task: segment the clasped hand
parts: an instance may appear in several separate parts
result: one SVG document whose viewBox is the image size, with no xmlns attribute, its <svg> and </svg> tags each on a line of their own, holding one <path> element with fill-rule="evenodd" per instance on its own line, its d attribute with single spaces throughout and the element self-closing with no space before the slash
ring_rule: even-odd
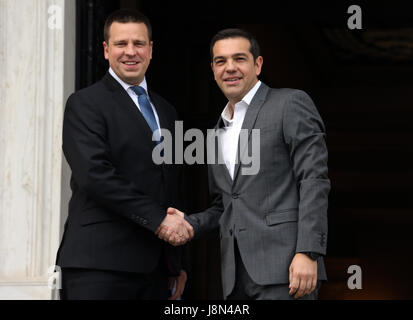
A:
<svg viewBox="0 0 413 320">
<path fill-rule="evenodd" d="M 182 245 L 189 241 L 193 238 L 194 234 L 193 228 L 184 218 L 184 213 L 174 208 L 168 208 L 166 217 L 158 228 L 155 233 L 161 239 L 168 242 L 173 245 L 176 246 Z"/>
</svg>

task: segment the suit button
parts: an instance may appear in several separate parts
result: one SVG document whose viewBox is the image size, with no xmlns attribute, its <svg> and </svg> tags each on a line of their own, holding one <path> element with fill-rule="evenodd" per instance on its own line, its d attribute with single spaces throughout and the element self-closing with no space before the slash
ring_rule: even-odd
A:
<svg viewBox="0 0 413 320">
<path fill-rule="evenodd" d="M 233 193 L 232 196 L 233 199 L 237 199 L 239 196 L 237 193 Z"/>
<path fill-rule="evenodd" d="M 148 223 L 147 220 L 143 219 L 142 222 L 143 225 L 146 225 Z"/>
</svg>

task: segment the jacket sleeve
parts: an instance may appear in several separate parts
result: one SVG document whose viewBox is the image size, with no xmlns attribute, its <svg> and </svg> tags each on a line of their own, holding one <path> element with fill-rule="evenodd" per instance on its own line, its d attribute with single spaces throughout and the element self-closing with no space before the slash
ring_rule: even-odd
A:
<svg viewBox="0 0 413 320">
<path fill-rule="evenodd" d="M 127 173 L 120 172 L 113 163 L 109 144 L 107 140 L 107 129 L 105 120 L 101 112 L 94 104 L 90 102 L 86 95 L 75 93 L 70 96 L 66 104 L 63 127 L 63 152 L 71 168 L 73 177 L 79 188 L 85 191 L 97 203 L 111 212 L 133 221 L 152 231 L 156 230 L 166 215 L 166 208 L 163 208 L 144 193 L 144 190 L 139 190 L 133 182 L 127 178 Z"/>
<path fill-rule="evenodd" d="M 288 148 L 290 160 L 292 165 L 299 192 L 299 205 L 298 230 L 296 252 L 315 252 L 321 254 L 326 254 L 327 238 L 327 219 L 328 197 L 330 189 L 330 181 L 328 177 L 328 169 L 327 164 L 328 156 L 325 138 L 325 128 L 321 118 L 311 98 L 304 91 L 296 90 L 289 98 L 286 102 L 283 112 L 283 128 L 284 138 Z"/>
<path fill-rule="evenodd" d="M 224 210 L 222 200 L 222 196 L 215 183 L 210 166 L 208 169 L 209 190 L 211 201 L 211 206 L 203 212 L 196 213 L 189 215 L 185 215 L 185 219 L 191 224 L 194 230 L 194 239 L 198 239 L 219 228 L 219 220 Z"/>
</svg>

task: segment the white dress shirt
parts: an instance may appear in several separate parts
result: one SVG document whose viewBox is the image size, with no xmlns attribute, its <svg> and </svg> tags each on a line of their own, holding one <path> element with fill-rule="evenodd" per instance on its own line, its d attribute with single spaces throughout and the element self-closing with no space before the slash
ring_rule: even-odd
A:
<svg viewBox="0 0 413 320">
<path fill-rule="evenodd" d="M 111 76 L 115 78 L 125 90 L 129 95 L 133 101 L 140 111 L 141 111 L 138 100 L 138 95 L 130 88 L 134 86 L 129 84 L 128 84 L 121 80 L 112 69 L 113 68 L 109 68 L 109 72 Z M 147 84 L 146 80 L 146 76 L 144 79 L 139 85 L 145 89 L 147 96 L 152 108 L 158 127 L 159 129 L 160 127 L 159 118 L 155 108 L 148 94 Z"/>
<path fill-rule="evenodd" d="M 233 180 L 234 178 L 234 171 L 236 162 L 240 160 L 237 159 L 238 143 L 240 133 L 247 109 L 261 84 L 259 80 L 255 85 L 244 97 L 241 101 L 235 104 L 233 118 L 230 117 L 229 101 L 221 114 L 225 127 L 219 133 L 219 138 L 223 159 L 230 175 Z"/>
</svg>

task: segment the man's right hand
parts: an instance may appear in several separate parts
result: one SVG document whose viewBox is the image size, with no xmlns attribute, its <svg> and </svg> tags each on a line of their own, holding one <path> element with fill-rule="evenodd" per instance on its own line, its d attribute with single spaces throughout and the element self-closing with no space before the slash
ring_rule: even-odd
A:
<svg viewBox="0 0 413 320">
<path fill-rule="evenodd" d="M 161 239 L 168 242 L 173 245 L 176 246 L 182 245 L 189 241 L 193 238 L 194 234 L 193 228 L 184 218 L 184 213 L 174 208 L 168 208 L 166 217 L 158 228 L 155 233 Z"/>
</svg>

